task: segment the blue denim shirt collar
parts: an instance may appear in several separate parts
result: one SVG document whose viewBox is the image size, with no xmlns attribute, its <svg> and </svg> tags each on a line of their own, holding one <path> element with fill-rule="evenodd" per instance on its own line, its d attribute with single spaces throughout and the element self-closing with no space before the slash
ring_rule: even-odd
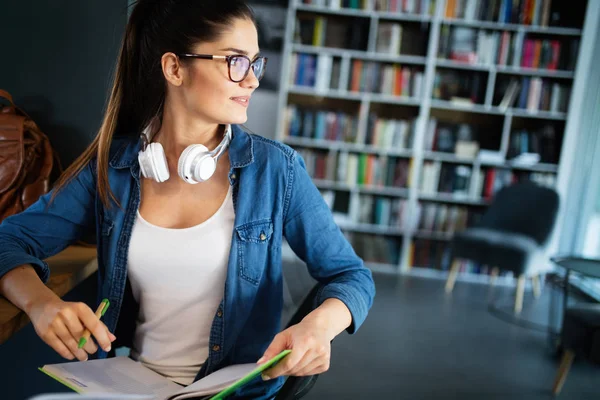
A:
<svg viewBox="0 0 600 400">
<path fill-rule="evenodd" d="M 254 162 L 254 149 L 252 136 L 237 125 L 232 125 L 232 139 L 229 148 L 229 156 L 231 168 L 240 168 L 245 167 Z M 141 147 L 141 140 L 135 140 L 126 140 L 114 153 L 110 159 L 109 166 L 116 169 L 131 168 L 137 163 L 137 157 Z"/>
</svg>

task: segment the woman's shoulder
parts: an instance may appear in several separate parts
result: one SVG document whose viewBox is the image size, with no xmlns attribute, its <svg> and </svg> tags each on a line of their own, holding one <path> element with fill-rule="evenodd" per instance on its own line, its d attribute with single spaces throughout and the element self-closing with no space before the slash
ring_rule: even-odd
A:
<svg viewBox="0 0 600 400">
<path fill-rule="evenodd" d="M 256 160 L 261 161 L 269 160 L 271 162 L 278 160 L 287 163 L 292 163 L 297 156 L 297 151 L 285 144 L 279 141 L 272 139 L 253 133 L 249 133 L 252 140 L 253 152 Z"/>
</svg>

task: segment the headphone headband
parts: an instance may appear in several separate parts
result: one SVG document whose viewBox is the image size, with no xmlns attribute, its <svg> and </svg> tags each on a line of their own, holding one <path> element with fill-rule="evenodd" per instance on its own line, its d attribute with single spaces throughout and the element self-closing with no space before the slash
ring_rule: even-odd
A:
<svg viewBox="0 0 600 400">
<path fill-rule="evenodd" d="M 187 182 L 193 184 L 208 180 L 212 175 L 216 169 L 216 164 L 218 160 L 228 147 L 232 139 L 232 132 L 231 125 L 226 124 L 223 138 L 217 147 L 210 152 L 205 146 L 198 144 L 194 144 L 187 147 L 182 153 L 179 158 L 177 170 L 180 177 Z M 138 159 L 141 172 L 144 177 L 153 179 L 159 182 L 163 182 L 169 179 L 170 175 L 168 166 L 164 150 L 161 144 L 157 142 L 152 142 L 152 139 L 159 129 L 160 120 L 155 116 L 144 129 L 139 137 L 142 141 L 142 148 L 138 155 Z"/>
</svg>

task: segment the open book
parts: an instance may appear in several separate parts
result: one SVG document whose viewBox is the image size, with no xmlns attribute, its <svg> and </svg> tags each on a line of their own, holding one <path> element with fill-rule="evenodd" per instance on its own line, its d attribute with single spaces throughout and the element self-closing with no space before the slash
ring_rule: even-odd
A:
<svg viewBox="0 0 600 400">
<path fill-rule="evenodd" d="M 42 366 L 39 370 L 75 391 L 82 394 L 106 395 L 113 398 L 115 394 L 120 394 L 122 399 L 152 400 L 180 400 L 200 397 L 213 400 L 223 399 L 230 395 L 240 387 L 248 383 L 289 354 L 291 350 L 285 350 L 269 361 L 259 366 L 255 364 L 242 364 L 229 366 L 215 372 L 185 387 L 171 381 L 128 357 L 119 357 L 81 362 L 69 362 Z"/>
</svg>

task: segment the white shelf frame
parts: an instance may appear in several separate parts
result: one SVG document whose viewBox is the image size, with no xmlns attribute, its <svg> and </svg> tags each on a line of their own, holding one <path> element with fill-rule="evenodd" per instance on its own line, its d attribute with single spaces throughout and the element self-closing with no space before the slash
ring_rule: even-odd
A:
<svg viewBox="0 0 600 400">
<path fill-rule="evenodd" d="M 515 65 L 514 59 L 509 61 L 508 65 L 472 65 L 438 58 L 438 48 L 441 25 L 468 26 L 476 29 L 510 31 L 515 32 L 517 36 L 515 55 L 520 53 L 525 34 L 531 33 L 570 37 L 580 37 L 591 28 L 585 26 L 581 29 L 553 27 L 530 26 L 483 21 L 471 21 L 444 18 L 445 1 L 438 0 L 434 16 L 415 14 L 393 13 L 370 10 L 337 9 L 301 4 L 301 0 L 292 0 L 288 10 L 279 101 L 279 111 L 277 127 L 277 139 L 292 146 L 324 149 L 340 152 L 355 152 L 412 158 L 411 181 L 413 185 L 411 189 L 365 186 L 320 180 L 315 180 L 316 187 L 327 190 L 346 190 L 350 192 L 350 218 L 358 216 L 358 200 L 360 194 L 368 193 L 408 199 L 408 212 L 412 214 L 420 201 L 427 201 L 485 207 L 489 202 L 476 197 L 458 198 L 438 193 L 433 195 L 419 193 L 418 184 L 424 160 L 473 165 L 474 172 L 481 173 L 481 168 L 492 167 L 553 174 L 560 174 L 564 166 L 542 163 L 531 166 L 516 165 L 510 162 L 496 163 L 482 162 L 476 159 L 462 159 L 450 154 L 423 151 L 428 121 L 433 109 L 501 116 L 502 122 L 501 152 L 506 159 L 513 120 L 517 118 L 537 119 L 568 122 L 568 113 L 556 113 L 512 108 L 502 109 L 491 104 L 497 74 L 533 76 L 567 80 L 574 82 L 577 78 L 575 71 L 569 71 L 523 68 Z M 359 144 L 285 136 L 285 110 L 289 95 L 297 95 L 336 99 L 359 103 L 359 138 L 364 138 L 370 106 L 374 103 L 395 105 L 405 107 L 418 107 L 418 114 L 412 149 L 385 149 Z M 293 38 L 297 12 L 367 18 L 371 21 L 367 51 L 363 51 L 301 45 L 293 42 Z M 422 66 L 424 70 L 422 99 L 369 93 L 347 91 L 352 59 Z M 448 68 L 487 72 L 488 77 L 484 104 L 466 105 L 432 99 L 433 84 L 436 68 Z M 375 49 L 377 27 L 379 20 L 429 24 L 429 40 L 426 56 L 376 54 Z M 313 88 L 292 85 L 289 77 L 291 54 L 298 52 L 316 54 L 328 54 L 341 59 L 340 81 L 336 90 L 317 91 Z M 448 272 L 408 266 L 412 238 L 431 238 L 437 240 L 450 240 L 450 234 L 443 232 L 410 231 L 406 229 L 367 224 L 342 224 L 341 229 L 357 232 L 364 231 L 400 236 L 403 240 L 399 265 L 380 264 L 365 262 L 373 269 L 387 272 L 445 279 Z M 489 283 L 488 275 L 459 274 L 460 281 Z M 498 284 L 514 285 L 514 278 L 498 278 Z M 563 143 L 572 142 L 573 138 L 566 137 L 577 133 L 564 130 Z"/>
</svg>

